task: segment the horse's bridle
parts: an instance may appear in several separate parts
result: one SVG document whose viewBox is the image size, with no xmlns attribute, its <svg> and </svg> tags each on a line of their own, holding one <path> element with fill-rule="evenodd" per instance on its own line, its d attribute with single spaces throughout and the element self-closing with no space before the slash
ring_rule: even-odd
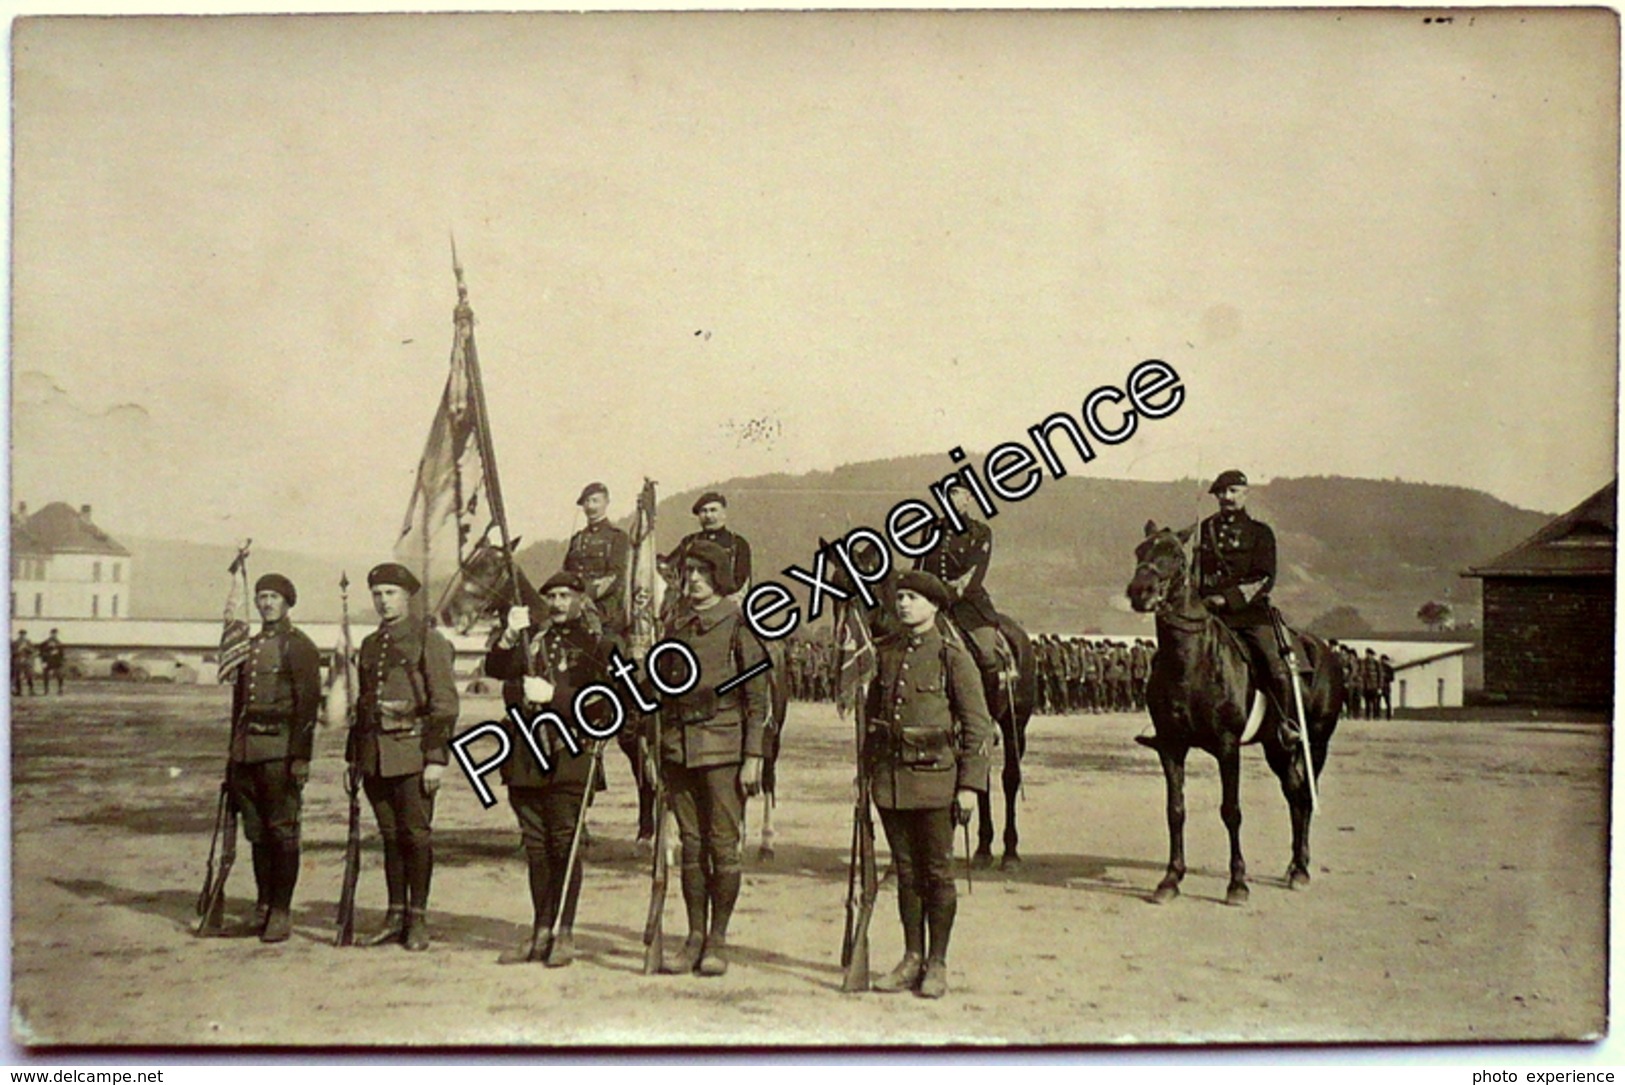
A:
<svg viewBox="0 0 1625 1085">
<path fill-rule="evenodd" d="M 1185 544 L 1170 530 L 1168 531 L 1181 548 L 1181 559 L 1173 573 L 1165 575 L 1157 562 L 1150 560 L 1139 561 L 1135 571 L 1149 570 L 1157 576 L 1164 589 L 1154 612 L 1159 620 L 1182 632 L 1193 633 L 1198 632 L 1208 624 L 1209 617 L 1205 611 L 1198 617 L 1188 617 L 1171 609 L 1172 597 L 1179 593 L 1171 589 L 1179 582 L 1175 578 L 1183 574 L 1193 580 L 1197 576 L 1198 549 L 1192 546 L 1188 574 L 1185 567 L 1184 554 Z"/>
</svg>

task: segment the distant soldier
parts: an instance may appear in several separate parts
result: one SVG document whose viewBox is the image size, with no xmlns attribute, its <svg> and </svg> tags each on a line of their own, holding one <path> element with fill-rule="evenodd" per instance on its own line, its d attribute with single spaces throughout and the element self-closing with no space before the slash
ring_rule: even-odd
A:
<svg viewBox="0 0 1625 1085">
<path fill-rule="evenodd" d="M 268 572 L 255 583 L 255 604 L 263 622 L 261 630 L 250 639 L 247 657 L 237 671 L 233 689 L 229 781 L 246 836 L 251 845 L 257 900 L 252 927 L 232 933 L 258 936 L 263 943 L 285 942 L 291 935 L 291 902 L 300 871 L 300 821 L 302 790 L 308 778 L 318 710 L 322 698 L 319 651 L 307 635 L 292 624 L 287 614 L 297 601 L 296 588 L 286 576 Z"/>
<path fill-rule="evenodd" d="M 626 533 L 608 520 L 609 491 L 602 482 L 593 482 L 584 487 L 577 501 L 587 517 L 587 525 L 571 537 L 562 570 L 577 574 L 582 578 L 592 606 L 605 629 L 616 635 L 624 635 L 627 620 L 626 587 L 629 570 L 630 541 Z"/>
<path fill-rule="evenodd" d="M 52 628 L 47 639 L 39 647 L 39 656 L 43 669 L 43 690 L 48 696 L 53 676 L 57 682 L 58 695 L 62 695 L 65 671 L 65 647 L 59 638 L 57 628 Z"/>
<path fill-rule="evenodd" d="M 1082 700 L 1088 711 L 1097 714 L 1104 711 L 1102 649 L 1094 642 L 1086 640 L 1082 646 Z"/>
<path fill-rule="evenodd" d="M 1350 719 L 1359 719 L 1362 699 L 1360 690 L 1359 677 L 1360 671 L 1357 654 L 1346 645 L 1339 645 L 1338 650 L 1338 661 L 1342 670 L 1345 707 Z"/>
<path fill-rule="evenodd" d="M 704 494 L 694 502 L 690 512 L 699 520 L 700 530 L 684 537 L 672 555 L 680 578 L 684 576 L 686 563 L 694 545 L 702 541 L 716 545 L 728 555 L 731 579 L 736 588 L 728 596 L 738 604 L 751 585 L 752 571 L 752 556 L 749 541 L 727 528 L 728 511 L 726 496 L 713 491 Z"/>
<path fill-rule="evenodd" d="M 566 872 L 593 761 L 593 741 L 575 728 L 574 699 L 581 688 L 609 680 L 609 658 L 617 642 L 589 628 L 583 617 L 585 584 L 577 574 L 560 571 L 543 584 L 540 594 L 547 612 L 535 615 L 525 606 L 510 608 L 505 624 L 485 659 L 485 674 L 502 679 L 504 700 L 510 710 L 503 719 L 513 750 L 500 769 L 517 820 L 527 861 L 533 920 L 531 936 L 518 953 L 503 958 L 501 963 L 543 962 L 549 967 L 563 967 L 574 960 L 573 921 L 581 886 L 583 863 L 578 860 L 566 886 Z M 543 771 L 512 718 L 514 708 L 526 722 L 549 710 L 570 727 L 577 748 L 574 754 L 551 721 L 534 728 L 534 739 L 548 757 L 551 770 Z M 604 712 L 610 708 L 601 698 L 588 703 L 585 710 Z M 551 933 L 556 920 L 559 928 L 556 941 Z"/>
<path fill-rule="evenodd" d="M 942 535 L 938 547 L 914 561 L 915 569 L 932 574 L 949 588 L 952 601 L 946 612 L 964 637 L 977 664 L 985 691 L 991 696 L 997 685 L 999 671 L 997 621 L 999 616 L 983 583 L 990 565 L 993 540 L 991 529 L 973 513 L 973 498 L 964 487 L 950 489 L 950 499 L 965 523 L 965 531 L 958 534 L 945 516 L 933 522 Z"/>
<path fill-rule="evenodd" d="M 877 642 L 877 677 L 869 688 L 864 763 L 892 856 L 905 949 L 899 965 L 872 985 L 877 992 L 913 990 L 923 998 L 941 998 L 948 990 L 946 958 L 958 902 L 951 866 L 955 818 L 968 818 L 978 795 L 987 791 L 993 730 L 976 666 L 968 653 L 939 633 L 936 614 L 953 603 L 947 587 L 928 573 L 913 571 L 901 576 L 897 594 L 899 616 L 906 631 Z"/>
<path fill-rule="evenodd" d="M 1380 658 L 1381 698 L 1385 718 L 1392 720 L 1392 689 L 1395 679 L 1395 669 L 1390 658 L 1387 654 L 1382 654 Z"/>
<path fill-rule="evenodd" d="M 454 675 L 454 650 L 446 638 L 425 623 L 409 617 L 410 599 L 422 586 L 407 567 L 393 562 L 379 565 L 369 572 L 368 582 L 381 624 L 360 646 L 358 709 L 345 757 L 358 768 L 382 838 L 388 906 L 383 928 L 365 944 L 382 945 L 397 942 L 414 952 L 428 949 L 430 942 L 427 905 L 433 867 L 432 830 L 434 799 L 449 759 L 448 742 L 460 710 Z"/>
<path fill-rule="evenodd" d="M 1280 735 L 1287 744 L 1298 740 L 1297 725 L 1291 722 L 1295 707 L 1291 678 L 1276 642 L 1270 598 L 1276 575 L 1276 540 L 1270 527 L 1247 514 L 1248 479 L 1239 469 L 1222 472 L 1208 490 L 1217 498 L 1221 511 L 1201 521 L 1198 544 L 1198 585 L 1206 604 L 1247 646 L 1253 665 L 1255 681 L 1275 703 L 1281 715 Z"/>
<path fill-rule="evenodd" d="M 1130 688 L 1133 707 L 1137 711 L 1145 708 L 1146 702 L 1145 698 L 1150 669 L 1152 652 L 1143 639 L 1137 637 L 1129 650 L 1130 660 Z"/>
<path fill-rule="evenodd" d="M 1381 719 L 1381 704 L 1383 684 L 1382 666 L 1374 649 L 1368 647 L 1361 662 L 1362 680 L 1362 688 L 1364 693 L 1367 719 Z"/>
<path fill-rule="evenodd" d="M 727 971 L 726 943 L 728 927 L 741 889 L 741 837 L 744 802 L 760 791 L 769 696 L 768 675 L 758 675 L 719 694 L 716 687 L 767 660 L 763 646 L 745 625 L 738 606 L 725 597 L 737 590 L 731 578 L 732 558 L 717 545 L 702 541 L 689 548 L 684 585 L 687 605 L 673 616 L 665 636 L 685 644 L 699 663 L 699 683 L 692 691 L 661 704 L 661 746 L 655 753 L 678 824 L 681 844 L 681 882 L 689 929 L 682 951 L 662 964 L 663 972 L 720 976 Z M 657 663 L 668 686 L 676 688 L 688 677 L 677 663 L 669 653 Z"/>
<path fill-rule="evenodd" d="M 13 696 L 21 696 L 24 684 L 26 683 L 29 696 L 35 695 L 34 678 L 36 647 L 29 639 L 25 629 L 11 643 L 11 656 L 12 690 Z"/>
</svg>

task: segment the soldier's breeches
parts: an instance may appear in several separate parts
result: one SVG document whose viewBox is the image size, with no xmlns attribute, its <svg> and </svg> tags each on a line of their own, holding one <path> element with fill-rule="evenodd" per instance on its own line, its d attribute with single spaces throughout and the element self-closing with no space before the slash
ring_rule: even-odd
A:
<svg viewBox="0 0 1625 1085">
<path fill-rule="evenodd" d="M 231 787 L 238 806 L 240 819 L 246 839 L 255 844 L 277 845 L 286 842 L 297 843 L 299 838 L 301 795 L 299 788 L 292 780 L 286 760 L 277 760 L 251 764 L 235 763 L 231 766 Z"/>
<path fill-rule="evenodd" d="M 431 829 L 434 801 L 424 794 L 422 773 L 396 777 L 363 776 L 363 788 L 373 809 L 384 845 L 386 882 L 391 907 L 425 908 L 427 904 L 433 861 Z"/>
<path fill-rule="evenodd" d="M 738 896 L 741 879 L 740 848 L 744 799 L 739 783 L 739 764 L 692 769 L 667 763 L 666 768 L 669 800 L 677 821 L 681 845 L 683 893 L 692 933 L 724 934 Z"/>
<path fill-rule="evenodd" d="M 561 928 L 570 929 L 573 925 L 575 903 L 578 898 L 584 864 L 579 857 L 566 891 L 565 877 L 576 823 L 585 791 L 583 786 L 533 788 L 509 788 L 509 801 L 518 821 L 528 866 L 530 889 L 536 927 L 552 928 L 555 918 L 561 918 Z M 565 912 L 562 918 L 557 915 L 562 902 Z"/>
<path fill-rule="evenodd" d="M 911 810 L 893 810 L 881 808 L 880 813 L 899 887 L 899 910 L 905 929 L 906 948 L 914 948 L 910 941 L 911 923 L 917 932 L 921 909 L 929 925 L 930 941 L 929 954 L 932 959 L 945 960 L 948 942 L 957 908 L 957 896 L 952 874 L 953 823 L 950 808 Z"/>
</svg>

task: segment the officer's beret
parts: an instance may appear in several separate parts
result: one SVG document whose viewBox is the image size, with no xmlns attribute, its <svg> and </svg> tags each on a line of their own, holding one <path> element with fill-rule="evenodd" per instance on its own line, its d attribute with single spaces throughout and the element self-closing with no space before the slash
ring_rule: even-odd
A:
<svg viewBox="0 0 1625 1085">
<path fill-rule="evenodd" d="M 399 586 L 414 594 L 421 588 L 421 583 L 406 566 L 393 562 L 387 562 L 374 567 L 368 574 L 368 588 L 384 585 Z"/>
<path fill-rule="evenodd" d="M 922 570 L 912 570 L 902 574 L 897 585 L 898 590 L 908 590 L 929 600 L 940 610 L 949 606 L 952 601 L 951 593 L 946 585 L 937 577 Z"/>
<path fill-rule="evenodd" d="M 726 496 L 714 491 L 703 494 L 695 501 L 691 509 L 692 515 L 698 515 L 702 507 L 713 502 L 719 504 L 725 508 L 727 504 Z"/>
<path fill-rule="evenodd" d="M 577 592 L 582 592 L 586 589 L 582 579 L 578 574 L 566 571 L 559 571 L 551 576 L 541 587 L 540 592 L 545 595 L 549 591 L 555 588 L 568 588 Z"/>
<path fill-rule="evenodd" d="M 579 506 L 584 504 L 588 497 L 596 493 L 602 493 L 607 499 L 609 496 L 609 492 L 606 486 L 601 482 L 594 482 L 590 483 L 583 489 L 578 497 L 576 504 Z"/>
<path fill-rule="evenodd" d="M 724 595 L 732 594 L 737 588 L 733 581 L 732 561 L 728 552 L 718 545 L 701 539 L 697 541 L 688 549 L 685 560 L 692 565 L 703 565 L 709 567 L 712 572 L 712 581 L 717 591 Z"/>
<path fill-rule="evenodd" d="M 290 607 L 296 603 L 297 595 L 294 585 L 287 577 L 276 573 L 268 573 L 261 576 L 255 584 L 255 594 L 265 590 L 274 591 L 282 595 Z"/>
<path fill-rule="evenodd" d="M 1244 472 L 1236 469 L 1230 469 L 1221 473 L 1209 488 L 1209 493 L 1215 495 L 1228 488 L 1236 485 L 1245 486 L 1249 485 L 1247 477 Z"/>
</svg>

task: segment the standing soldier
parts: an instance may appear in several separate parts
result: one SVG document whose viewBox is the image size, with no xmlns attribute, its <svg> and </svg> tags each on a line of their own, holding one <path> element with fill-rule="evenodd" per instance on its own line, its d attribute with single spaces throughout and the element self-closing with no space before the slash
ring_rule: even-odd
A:
<svg viewBox="0 0 1625 1085">
<path fill-rule="evenodd" d="M 1249 483 L 1244 473 L 1233 469 L 1222 472 L 1208 491 L 1218 499 L 1221 511 L 1201 521 L 1198 548 L 1198 583 L 1206 604 L 1247 646 L 1253 665 L 1255 682 L 1274 700 L 1281 717 L 1280 736 L 1287 745 L 1298 741 L 1297 725 L 1291 721 L 1295 710 L 1292 681 L 1276 641 L 1270 595 L 1277 572 L 1276 540 L 1270 527 L 1245 512 Z"/>
<path fill-rule="evenodd" d="M 1387 654 L 1381 654 L 1380 659 L 1381 697 L 1385 719 L 1392 720 L 1392 689 L 1395 679 L 1395 669 L 1390 658 Z"/>
<path fill-rule="evenodd" d="M 896 600 L 904 632 L 877 642 L 877 676 L 869 691 L 864 763 L 892 856 L 898 884 L 898 907 L 904 933 L 904 954 L 897 967 L 872 985 L 877 992 L 914 991 L 923 998 L 940 998 L 948 991 L 946 956 L 958 904 L 951 866 L 955 822 L 967 823 L 978 794 L 987 792 L 993 731 L 975 664 L 967 651 L 942 636 L 935 619 L 953 600 L 946 586 L 928 573 L 913 570 L 900 578 Z"/>
<path fill-rule="evenodd" d="M 1146 704 L 1146 691 L 1149 675 L 1152 650 L 1142 638 L 1136 638 L 1130 650 L 1130 671 L 1133 706 L 1135 710 L 1144 709 Z"/>
<path fill-rule="evenodd" d="M 233 690 L 229 782 L 251 848 L 257 900 L 252 927 L 234 932 L 270 943 L 285 942 L 291 935 L 291 903 L 300 869 L 300 817 L 302 790 L 308 778 L 321 690 L 319 651 L 307 635 L 292 624 L 287 614 L 298 598 L 293 583 L 281 574 L 267 573 L 255 583 L 255 604 L 264 624 L 250 640 L 248 654 L 236 673 Z"/>
<path fill-rule="evenodd" d="M 422 587 L 407 567 L 393 562 L 379 565 L 369 573 L 368 582 L 381 624 L 360 646 L 358 711 L 345 756 L 361 773 L 363 787 L 376 816 L 383 844 L 388 906 L 383 928 L 366 943 L 374 946 L 397 942 L 414 952 L 428 949 L 427 907 L 433 864 L 431 829 L 435 797 L 449 759 L 448 742 L 459 713 L 452 646 L 439 632 L 409 615 L 411 597 Z"/>
<path fill-rule="evenodd" d="M 762 673 L 721 693 L 716 689 L 767 659 L 761 644 L 745 626 L 738 606 L 726 597 L 734 591 L 731 556 L 714 544 L 702 541 L 690 547 L 684 577 L 686 604 L 669 622 L 665 635 L 686 645 L 697 662 L 699 682 L 690 692 L 662 703 L 660 748 L 654 752 L 678 826 L 681 845 L 681 881 L 689 932 L 679 955 L 662 963 L 662 972 L 721 976 L 727 971 L 726 932 L 741 888 L 741 832 L 745 800 L 760 791 L 768 704 L 768 677 Z M 668 654 L 657 663 L 665 685 L 678 689 L 689 678 Z"/>
<path fill-rule="evenodd" d="M 962 486 L 950 490 L 950 499 L 965 522 L 965 532 L 956 534 L 947 518 L 938 518 L 933 524 L 940 533 L 940 541 L 935 549 L 915 560 L 915 569 L 932 574 L 948 588 L 952 601 L 947 614 L 963 634 L 980 673 L 985 694 L 991 698 L 997 686 L 999 667 L 997 655 L 997 612 L 983 583 L 990 564 L 993 538 L 989 526 L 973 514 L 973 497 Z"/>
<path fill-rule="evenodd" d="M 45 694 L 49 694 L 51 681 L 54 675 L 57 685 L 58 695 L 62 695 L 65 669 L 65 649 L 60 639 L 56 628 L 52 628 L 48 637 L 39 647 L 39 654 L 43 669 L 43 686 Z"/>
<path fill-rule="evenodd" d="M 693 546 L 702 541 L 716 545 L 727 554 L 732 582 L 735 587 L 728 597 L 737 603 L 741 602 L 751 583 L 752 571 L 752 555 L 748 540 L 727 528 L 727 501 L 724 495 L 713 491 L 704 494 L 694 502 L 690 512 L 699 520 L 700 530 L 683 537 L 673 554 L 681 584 L 686 572 L 686 565 Z"/>
<path fill-rule="evenodd" d="M 1102 652 L 1095 642 L 1086 640 L 1083 645 L 1082 670 L 1082 692 L 1088 711 L 1097 714 L 1104 710 Z"/>
<path fill-rule="evenodd" d="M 532 614 L 527 606 L 511 608 L 506 623 L 486 657 L 484 673 L 503 680 L 504 701 L 510 708 L 503 721 L 514 750 L 500 768 L 518 822 L 527 862 L 534 923 L 530 938 L 518 954 L 502 958 L 501 963 L 545 962 L 548 967 L 563 967 L 574 961 L 573 919 L 580 892 L 583 864 L 578 861 L 565 884 L 576 829 L 591 772 L 595 742 L 575 729 L 574 702 L 577 693 L 590 684 L 609 681 L 609 658 L 615 642 L 589 628 L 583 619 L 585 585 L 577 574 L 559 571 L 541 587 L 546 614 Z M 549 710 L 571 728 L 577 752 L 572 751 L 550 722 L 534 728 L 533 736 L 548 758 L 551 771 L 545 771 L 532 755 L 513 718 L 515 711 L 526 722 Z M 608 709 L 601 698 L 586 709 Z M 556 941 L 551 933 L 556 919 L 559 927 Z"/>
<path fill-rule="evenodd" d="M 29 696 L 35 695 L 34 680 L 34 671 L 36 647 L 29 639 L 27 633 L 24 629 L 11 644 L 12 691 L 14 696 L 21 696 L 23 685 L 26 681 Z"/>
<path fill-rule="evenodd" d="M 609 493 L 603 482 L 592 482 L 583 489 L 577 501 L 587 517 L 587 525 L 571 537 L 562 570 L 580 575 L 584 583 L 587 595 L 604 628 L 617 635 L 624 634 L 626 626 L 626 586 L 629 569 L 630 540 L 625 532 L 608 520 Z"/>
<path fill-rule="evenodd" d="M 1381 719 L 1380 705 L 1382 686 L 1382 673 L 1381 664 L 1374 650 L 1368 647 L 1365 651 L 1365 656 L 1361 664 L 1363 689 L 1365 697 L 1367 719 Z"/>
</svg>

